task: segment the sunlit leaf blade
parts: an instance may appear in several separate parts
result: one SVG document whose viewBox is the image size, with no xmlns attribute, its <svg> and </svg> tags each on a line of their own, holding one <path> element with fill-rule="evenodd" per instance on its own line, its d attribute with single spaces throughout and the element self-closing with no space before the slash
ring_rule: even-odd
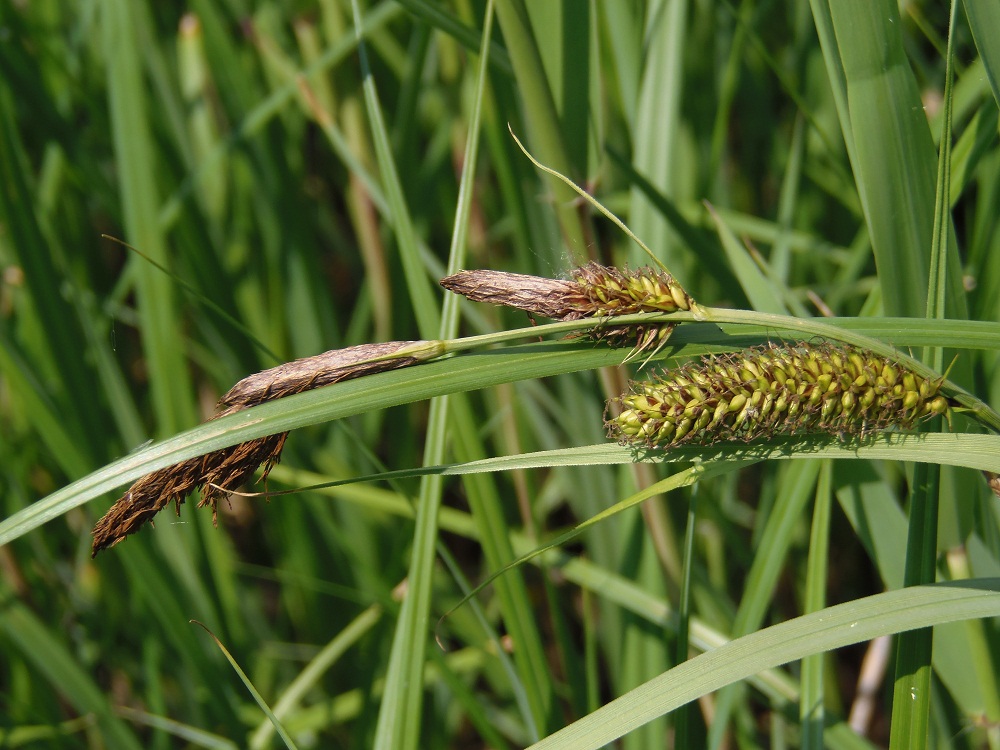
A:
<svg viewBox="0 0 1000 750">
<path fill-rule="evenodd" d="M 694 658 L 603 706 L 583 719 L 531 746 L 531 750 L 595 749 L 686 703 L 754 673 L 797 659 L 868 640 L 882 635 L 966 619 L 1000 616 L 1000 579 L 980 579 L 955 583 L 921 586 L 880 594 L 822 610 L 755 632 Z"/>
</svg>

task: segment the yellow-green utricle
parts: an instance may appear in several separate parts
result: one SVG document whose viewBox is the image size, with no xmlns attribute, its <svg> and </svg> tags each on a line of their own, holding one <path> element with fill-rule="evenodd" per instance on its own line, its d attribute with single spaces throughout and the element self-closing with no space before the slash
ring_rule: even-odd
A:
<svg viewBox="0 0 1000 750">
<path fill-rule="evenodd" d="M 912 429 L 918 419 L 949 412 L 950 402 L 939 392 L 943 378 L 931 380 L 917 375 L 897 362 L 858 348 L 840 345 L 798 343 L 766 346 L 723 355 L 710 355 L 660 376 L 651 382 L 631 382 L 631 391 L 609 403 L 608 434 L 626 443 L 656 447 L 669 447 L 685 444 L 709 444 L 724 440 L 750 441 L 775 435 L 822 433 L 840 435 L 860 435 L 890 429 Z"/>
</svg>

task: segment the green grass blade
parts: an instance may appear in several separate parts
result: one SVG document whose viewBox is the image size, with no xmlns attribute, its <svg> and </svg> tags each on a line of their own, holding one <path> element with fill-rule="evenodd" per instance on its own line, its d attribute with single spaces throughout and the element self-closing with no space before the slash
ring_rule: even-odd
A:
<svg viewBox="0 0 1000 750">
<path fill-rule="evenodd" d="M 928 629 L 906 633 L 898 642 L 890 746 L 897 749 L 927 747 L 931 705 L 931 673 L 933 632 Z M 947 266 L 950 220 L 950 192 L 952 85 L 952 47 L 957 1 L 952 0 L 946 68 L 944 118 L 938 166 L 926 312 L 927 318 L 940 319 L 945 317 Z M 909 586 L 935 581 L 938 543 L 938 524 L 941 484 L 940 466 L 922 464 L 913 468 L 906 564 L 904 583 Z M 926 349 L 923 359 L 940 369 L 943 355 L 942 347 Z"/>
<path fill-rule="evenodd" d="M 289 735 L 282 724 L 264 700 L 242 668 L 229 651 L 215 635 L 204 625 L 196 620 L 191 622 L 205 630 L 228 661 L 256 703 L 271 722 L 279 736 L 287 748 L 296 748 L 297 746 Z"/>
<path fill-rule="evenodd" d="M 928 289 L 928 266 L 934 217 L 934 149 L 914 78 L 903 46 L 897 5 L 889 0 L 850 0 L 829 4 L 847 88 L 847 103 L 856 155 L 855 172 L 879 271 L 887 313 L 895 315 L 923 316 L 925 308 L 922 291 Z M 965 311 L 957 264 L 949 259 L 949 311 Z"/>
<path fill-rule="evenodd" d="M 471 52 L 481 53 L 481 36 L 478 30 L 465 25 L 441 6 L 424 0 L 398 0 L 400 5 L 435 28 L 452 36 Z M 488 60 L 489 64 L 508 74 L 512 73 L 511 61 L 507 51 L 497 42 L 491 39 Z"/>
<path fill-rule="evenodd" d="M 948 622 L 1000 616 L 1000 579 L 980 579 L 961 583 L 918 586 L 868 597 L 805 615 L 740 638 L 678 666 L 640 687 L 608 703 L 585 718 L 531 746 L 531 750 L 595 750 L 657 717 L 726 685 L 761 671 L 813 654 L 818 654 L 880 636 Z"/>
<path fill-rule="evenodd" d="M 639 97 L 638 116 L 635 129 L 633 162 L 637 171 L 646 176 L 658 191 L 669 198 L 676 198 L 678 189 L 674 175 L 681 145 L 680 136 L 681 118 L 680 114 L 683 86 L 681 62 L 686 49 L 689 1 L 650 4 L 646 11 L 647 16 L 644 34 L 645 60 Z M 632 230 L 659 253 L 661 260 L 677 274 L 683 283 L 687 276 L 688 263 L 683 263 L 674 239 L 663 217 L 639 190 L 632 190 L 629 218 Z"/>
<path fill-rule="evenodd" d="M 53 252 L 45 238 L 37 211 L 37 201 L 26 178 L 26 150 L 14 119 L 13 93 L 6 82 L 0 84 L 0 185 L 0 214 L 9 237 L 5 245 L 12 251 L 13 259 L 21 269 L 30 301 L 22 312 L 22 326 L 38 328 L 38 334 L 29 336 L 23 344 L 33 352 L 34 367 L 46 379 L 65 379 L 64 393 L 46 395 L 54 408 L 63 412 L 74 408 L 81 417 L 64 424 L 63 430 L 78 446 L 73 452 L 82 454 L 92 463 L 97 457 L 97 444 L 85 436 L 97 431 L 102 423 L 93 394 L 87 386 L 92 380 L 92 369 L 79 344 L 82 334 L 72 307 L 66 301 L 59 288 L 66 281 L 57 267 Z"/>
<path fill-rule="evenodd" d="M 588 5 L 568 5 L 564 3 L 526 3 L 525 7 L 530 21 L 534 37 L 544 39 L 546 43 L 538 45 L 538 50 L 559 117 L 560 135 L 569 163 L 575 165 L 578 176 L 586 174 L 588 143 L 588 133 L 592 55 L 590 50 L 592 26 L 591 9 Z"/>
<path fill-rule="evenodd" d="M 427 475 L 420 484 L 415 534 L 408 576 L 408 593 L 401 609 L 390 655 L 384 696 L 378 719 L 375 748 L 417 748 L 420 740 L 420 717 L 423 698 L 421 678 L 424 668 L 437 536 L 437 519 L 442 497 L 443 482 L 440 476 Z M 487 9 L 487 20 L 483 36 L 475 108 L 470 123 L 463 175 L 448 265 L 452 271 L 461 268 L 468 228 L 472 181 L 475 170 L 482 104 L 485 86 L 493 7 L 491 2 Z M 447 396 L 441 396 L 431 402 L 423 461 L 428 464 L 440 463 L 445 456 L 448 433 L 449 403 Z M 447 299 L 439 323 L 435 306 L 430 300 L 413 294 L 419 317 L 421 304 L 433 305 L 434 315 L 429 308 L 421 327 L 426 337 L 433 320 L 440 338 L 451 338 L 458 331 L 459 309 L 456 299 Z M 370 118 L 378 104 L 366 85 L 366 96 Z M 376 132 L 376 149 L 380 137 Z M 356 20 L 359 14 L 355 5 Z"/>
<path fill-rule="evenodd" d="M 108 697 L 94 682 L 46 624 L 42 622 L 22 603 L 10 599 L 8 595 L 0 606 L 0 630 L 15 647 L 20 656 L 31 663 L 40 672 L 55 691 L 81 715 L 93 714 L 105 739 L 120 748 L 137 750 L 143 746 L 127 725 L 116 717 Z"/>
<path fill-rule="evenodd" d="M 540 161 L 560 173 L 571 177 L 584 165 L 572 165 L 560 128 L 561 123 L 552 90 L 552 82 L 547 78 L 538 45 L 532 30 L 529 16 L 524 0 L 496 0 L 497 21 L 511 56 L 512 66 L 523 98 L 531 144 Z M 573 205 L 575 195 L 560 181 L 554 178 L 548 182 L 551 191 L 568 251 L 578 263 L 586 260 L 584 233 L 577 211 Z"/>
<path fill-rule="evenodd" d="M 515 573 L 497 580 L 496 588 L 506 631 L 518 646 L 513 655 L 519 682 L 513 689 L 524 693 L 529 713 L 522 717 L 531 739 L 537 740 L 551 723 L 555 691 L 539 631 L 538 611 L 530 605 L 531 598 L 522 575 Z M 467 500 L 478 530 L 478 537 L 490 570 L 498 570 L 515 558 L 510 539 L 510 529 L 499 489 L 489 478 L 466 475 L 465 487 Z M 452 421 L 456 444 L 455 453 L 461 464 L 469 465 L 471 458 L 484 456 L 486 452 L 478 435 L 468 399 L 460 396 L 454 399 Z"/>
<path fill-rule="evenodd" d="M 711 206 L 707 206 L 709 211 L 715 221 L 721 244 L 726 254 L 728 264 L 733 270 L 753 309 L 762 312 L 783 315 L 790 312 L 784 302 L 785 294 L 777 289 L 773 279 L 769 279 L 743 246 L 739 242 L 733 233 Z"/>
<path fill-rule="evenodd" d="M 1000 7 L 988 0 L 964 0 L 964 5 L 976 46 L 983 61 L 986 72 L 995 101 L 1000 107 L 1000 40 L 990 31 L 1000 27 Z"/>
<path fill-rule="evenodd" d="M 122 706 L 117 709 L 119 714 L 137 724 L 159 730 L 189 744 L 193 747 L 204 748 L 208 750 L 239 750 L 239 745 L 228 738 L 204 731 L 171 719 L 155 715 L 128 707 Z"/>
<path fill-rule="evenodd" d="M 913 461 L 962 467 L 982 471 L 993 471 L 999 462 L 994 453 L 1000 445 L 1000 436 L 976 434 L 941 434 L 931 433 L 909 434 L 886 433 L 867 443 L 845 442 L 829 436 L 790 438 L 775 438 L 759 445 L 723 442 L 712 446 L 679 446 L 666 451 L 639 452 L 629 447 L 606 443 L 475 460 L 462 463 L 402 470 L 343 479 L 308 489 L 343 486 L 356 483 L 412 477 L 430 473 L 452 476 L 483 472 L 516 470 L 562 466 L 615 465 L 639 461 L 671 463 L 687 462 L 801 459 L 828 458 Z M 788 511 L 783 511 L 780 529 L 786 529 L 791 520 L 784 518 Z"/>
<path fill-rule="evenodd" d="M 520 575 L 512 575 L 498 582 L 497 591 L 508 633 L 519 646 L 514 655 L 519 682 L 512 686 L 516 693 L 525 697 L 517 703 L 527 705 L 523 718 L 531 739 L 538 739 L 542 728 L 547 727 L 552 709 L 554 689 L 547 669 L 543 646 L 524 582 Z M 486 81 L 486 44 L 490 38 L 493 4 L 489 3 L 487 10 L 474 110 L 471 119 L 451 249 L 449 257 L 449 273 L 461 267 L 467 236 L 483 99 Z M 513 553 L 508 538 L 508 529 L 496 487 L 489 479 L 469 479 L 465 484 L 469 503 L 479 528 L 479 536 L 488 563 L 494 570 L 513 558 Z M 452 425 L 457 437 L 454 449 L 459 460 L 466 461 L 486 454 L 477 433 L 470 405 L 466 399 L 458 398 L 453 403 Z M 457 331 L 458 315 L 458 298 L 450 294 L 445 301 L 444 314 L 448 327 L 442 331 L 451 337 Z"/>
<path fill-rule="evenodd" d="M 757 548 L 768 552 L 755 557 L 746 578 L 742 597 L 732 625 L 732 634 L 735 638 L 758 630 L 764 620 L 767 605 L 772 599 L 788 554 L 794 539 L 794 530 L 802 516 L 808 502 L 813 498 L 821 464 L 813 460 L 786 467 L 777 498 L 759 537 Z M 716 713 L 709 731 L 709 747 L 719 747 L 739 696 L 735 685 L 720 691 Z"/>
<path fill-rule="evenodd" d="M 91 462 L 78 436 L 66 423 L 61 411 L 48 397 L 29 365 L 13 343 L 5 335 L 0 335 L 0 369 L 8 386 L 26 413 L 31 415 L 34 428 L 41 440 L 57 459 L 59 464 L 69 477 L 85 475 Z"/>
<path fill-rule="evenodd" d="M 820 611 L 826 606 L 826 592 L 830 566 L 829 554 L 832 493 L 832 466 L 830 462 L 823 462 L 817 485 L 810 537 L 806 577 L 804 609 L 806 613 Z M 803 731 L 803 750 L 820 750 L 824 747 L 823 732 L 825 721 L 824 694 L 824 654 L 813 654 L 803 659 L 800 714 Z"/>
<path fill-rule="evenodd" d="M 109 106 L 122 187 L 122 215 L 129 240 L 161 265 L 167 261 L 166 244 L 157 220 L 157 189 L 153 179 L 157 172 L 148 118 L 146 88 L 142 79 L 143 66 L 134 29 L 138 22 L 134 15 L 141 12 L 140 8 L 119 0 L 103 0 L 103 43 L 108 55 L 107 65 Z M 143 327 L 143 344 L 151 378 L 150 387 L 160 435 L 175 433 L 195 421 L 191 399 L 192 387 L 188 369 L 175 332 L 179 314 L 173 302 L 174 291 L 170 282 L 154 268 L 142 263 L 137 270 L 137 292 L 139 311 Z"/>
<path fill-rule="evenodd" d="M 293 713 L 307 693 L 315 687 L 325 673 L 362 637 L 369 634 L 383 614 L 380 606 L 373 604 L 352 621 L 350 625 L 336 635 L 309 663 L 283 693 L 274 706 L 272 715 L 259 725 L 251 737 L 249 743 L 250 750 L 263 750 L 270 747 L 273 736 L 280 727 L 285 716 Z"/>
<path fill-rule="evenodd" d="M 689 658 L 690 640 L 690 629 L 693 603 L 691 596 L 694 556 L 697 511 L 698 505 L 698 486 L 694 485 L 691 490 L 684 540 L 683 557 L 683 572 L 678 610 L 677 638 L 675 664 L 683 663 Z M 679 708 L 674 720 L 675 744 L 680 747 L 691 747 L 692 726 L 695 718 L 693 708 L 689 706 Z"/>
<path fill-rule="evenodd" d="M 361 59 L 364 98 L 383 185 L 394 220 L 394 228 L 408 288 L 419 329 L 424 338 L 433 338 L 440 328 L 440 322 L 434 295 L 419 252 L 417 237 L 410 212 L 406 204 L 399 173 L 391 149 L 389 137 L 385 125 L 373 75 L 368 62 L 366 48 L 363 42 L 361 21 L 362 14 L 357 0 L 353 0 L 355 34 Z"/>
<path fill-rule="evenodd" d="M 228 155 L 257 135 L 283 111 L 301 89 L 297 80 L 277 88 L 268 96 L 244 113 L 237 129 L 207 156 L 197 170 L 174 191 L 162 205 L 158 218 L 161 229 L 166 230 L 175 224 L 183 209 L 184 203 L 203 180 L 208 179 L 211 174 Z M 343 35 L 336 43 L 330 46 L 317 61 L 301 72 L 307 77 L 340 63 L 356 49 L 356 41 L 352 35 Z M 367 37 L 393 21 L 402 11 L 398 3 L 391 0 L 381 3 L 364 16 L 362 23 L 362 35 Z M 212 6 L 202 7 L 200 15 L 203 19 Z"/>
<path fill-rule="evenodd" d="M 931 704 L 931 664 L 933 632 L 928 628 L 907 633 L 899 639 L 897 644 L 890 747 L 896 750 L 906 748 L 923 748 L 927 746 Z M 911 587 L 919 583 L 934 580 L 936 572 L 938 494 L 940 490 L 940 466 L 919 463 L 913 471 L 905 577 L 904 584 Z"/>
</svg>

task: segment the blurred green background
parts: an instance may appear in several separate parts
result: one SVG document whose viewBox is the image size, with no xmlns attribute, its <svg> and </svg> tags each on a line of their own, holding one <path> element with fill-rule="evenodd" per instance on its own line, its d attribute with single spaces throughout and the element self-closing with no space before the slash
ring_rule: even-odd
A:
<svg viewBox="0 0 1000 750">
<path fill-rule="evenodd" d="M 649 245 L 700 303 L 799 316 L 924 316 L 927 296 L 948 25 L 946 3 L 875 0 L 497 0 L 486 80 L 478 75 L 487 3 L 478 0 L 349 2 L 32 0 L 0 3 L 0 505 L 5 517 L 145 444 L 196 426 L 237 379 L 286 360 L 363 342 L 437 337 L 454 228 L 466 232 L 459 265 L 557 277 L 587 259 L 633 267 L 647 262 L 636 246 L 560 183 L 535 169 L 508 135 L 508 124 L 537 158 L 589 189 Z M 473 584 L 554 532 L 591 516 L 660 476 L 659 468 L 566 466 L 446 482 L 439 536 L 417 542 L 437 557 L 427 584 L 430 621 L 414 632 L 424 686 L 393 684 L 392 644 L 415 533 L 414 509 L 433 489 L 409 479 L 222 505 L 218 530 L 192 502 L 91 562 L 89 529 L 115 497 L 83 504 L 0 549 L 0 747 L 268 747 L 279 740 L 199 620 L 218 636 L 283 721 L 299 747 L 505 748 L 527 745 L 670 667 L 677 643 L 663 608 L 678 598 L 687 495 L 680 491 L 602 523 L 563 551 L 583 572 L 524 566 L 440 626 L 449 650 L 434 646 L 428 629 Z M 738 635 L 801 613 L 810 525 L 801 510 L 815 497 L 835 498 L 826 598 L 833 604 L 901 585 L 907 473 L 896 463 L 772 462 L 718 477 L 699 490 L 692 591 L 694 614 L 713 634 Z M 995 322 L 1000 308 L 1000 153 L 997 149 L 998 14 L 992 3 L 968 1 L 957 16 L 947 317 Z M 622 389 L 623 373 L 602 370 L 502 385 L 453 401 L 446 461 L 601 443 L 604 398 Z M 283 489 L 424 464 L 427 431 L 444 439 L 425 403 L 415 403 L 294 431 L 269 488 Z M 997 623 L 976 622 L 938 631 L 930 746 L 1000 747 Z M 830 655 L 824 684 L 829 747 L 885 746 L 893 667 L 860 646 Z M 690 708 L 689 746 L 774 747 L 803 745 L 796 695 L 757 684 Z M 1000 508 L 977 474 L 947 474 L 938 564 L 941 577 L 1000 575 Z M 1000 403 L 996 339 L 962 355 L 952 375 L 991 404 Z M 464 304 L 463 333 L 526 326 L 523 314 Z M 628 735 L 622 748 L 670 747 L 675 726 L 662 718 Z M 411 734 L 395 746 L 384 695 L 404 696 Z M 481 134 L 468 204 L 458 208 L 470 134 Z M 862 662 L 883 676 L 865 703 L 855 687 Z M 872 711 L 857 736 L 844 731 L 852 706 Z M 365 34 L 366 62 L 360 58 L 355 27 Z"/>
</svg>

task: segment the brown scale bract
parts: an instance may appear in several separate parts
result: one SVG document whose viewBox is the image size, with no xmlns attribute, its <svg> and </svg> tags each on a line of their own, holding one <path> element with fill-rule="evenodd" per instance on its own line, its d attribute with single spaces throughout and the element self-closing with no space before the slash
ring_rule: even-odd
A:
<svg viewBox="0 0 1000 750">
<path fill-rule="evenodd" d="M 184 461 L 151 473 L 137 480 L 95 525 L 93 532 L 92 556 L 137 531 L 172 501 L 178 514 L 186 497 L 199 487 L 203 490 L 198 507 L 206 505 L 212 507 L 214 523 L 217 502 L 248 481 L 262 464 L 264 480 L 278 461 L 288 432 L 283 432 L 258 438 Z M 232 387 L 218 402 L 218 413 L 209 419 L 217 419 L 265 402 L 345 380 L 412 365 L 424 360 L 427 356 L 394 355 L 422 342 L 387 342 L 345 348 L 294 361 L 248 376 Z"/>
</svg>

